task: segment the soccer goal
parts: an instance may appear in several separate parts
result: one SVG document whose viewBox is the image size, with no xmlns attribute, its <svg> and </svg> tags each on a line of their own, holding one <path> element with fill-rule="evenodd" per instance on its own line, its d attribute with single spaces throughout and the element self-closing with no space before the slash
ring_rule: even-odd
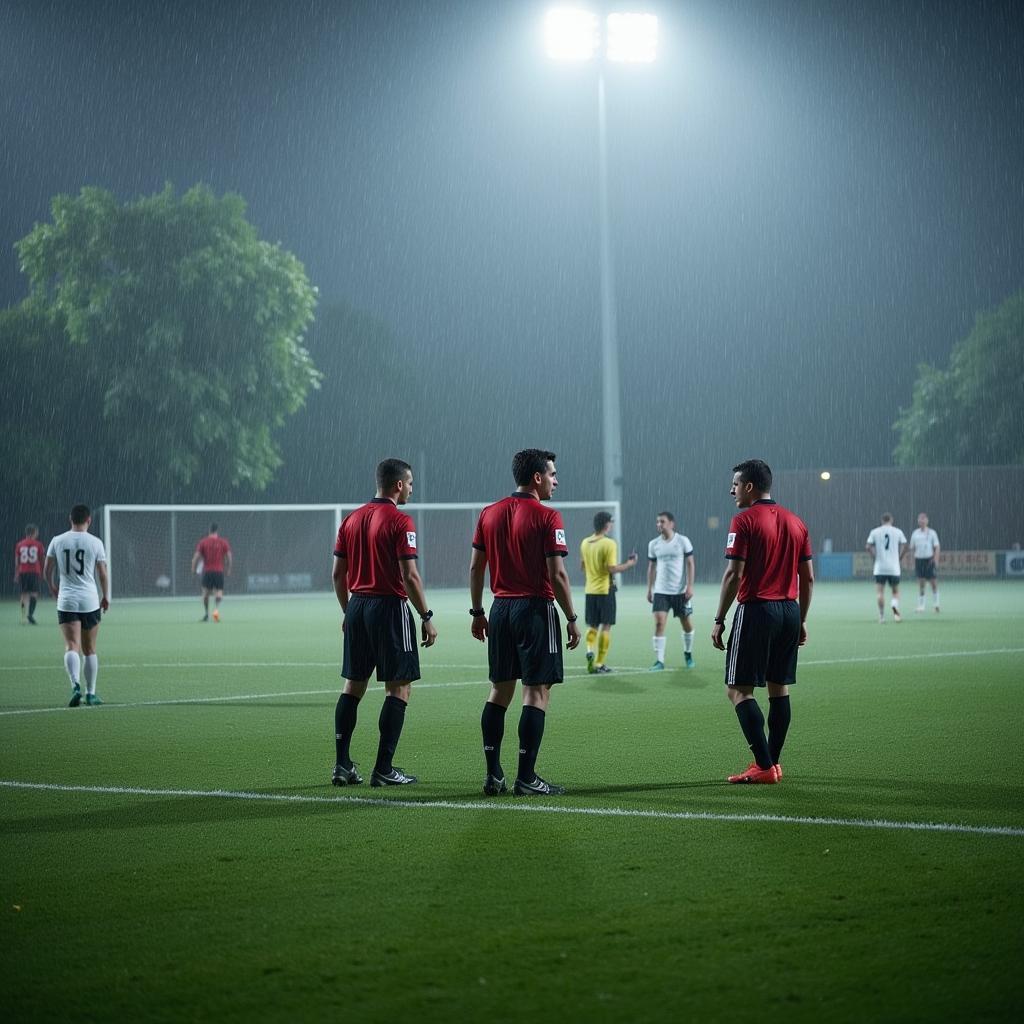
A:
<svg viewBox="0 0 1024 1024">
<path fill-rule="evenodd" d="M 214 522 L 232 547 L 233 566 L 226 588 L 233 594 L 279 594 L 330 591 L 334 540 L 343 517 L 363 502 L 335 504 L 194 505 L 105 505 L 102 510 L 102 536 L 107 552 L 111 596 L 122 598 L 195 595 L 201 584 L 191 569 L 193 551 Z M 409 503 L 403 507 L 417 522 L 420 573 L 428 587 L 467 587 L 471 539 L 480 512 L 490 501 L 449 503 Z M 595 512 L 609 510 L 620 528 L 620 502 L 583 501 L 552 503 L 563 515 L 570 552 L 566 562 L 574 586 L 582 583 L 578 553 L 580 541 L 592 532 Z"/>
</svg>

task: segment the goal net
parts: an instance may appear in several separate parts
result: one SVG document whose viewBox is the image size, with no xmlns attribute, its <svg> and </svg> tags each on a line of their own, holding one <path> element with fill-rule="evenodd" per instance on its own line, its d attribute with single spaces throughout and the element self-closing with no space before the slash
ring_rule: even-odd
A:
<svg viewBox="0 0 1024 1024">
<path fill-rule="evenodd" d="M 195 595 L 201 583 L 190 567 L 195 547 L 215 523 L 232 548 L 232 571 L 225 584 L 231 594 L 280 594 L 330 591 L 334 542 L 341 520 L 361 503 L 294 505 L 106 505 L 102 510 L 102 533 L 107 552 L 111 597 L 158 597 Z M 472 535 L 481 509 L 490 502 L 410 503 L 402 507 L 415 519 L 418 537 L 418 568 L 427 588 L 468 587 L 468 569 Z M 602 509 L 611 512 L 617 524 L 613 532 L 617 536 L 621 526 L 619 502 L 588 501 L 552 503 L 562 514 L 570 553 L 566 563 L 574 587 L 582 586 L 578 552 L 581 540 L 593 531 L 593 515 Z"/>
</svg>

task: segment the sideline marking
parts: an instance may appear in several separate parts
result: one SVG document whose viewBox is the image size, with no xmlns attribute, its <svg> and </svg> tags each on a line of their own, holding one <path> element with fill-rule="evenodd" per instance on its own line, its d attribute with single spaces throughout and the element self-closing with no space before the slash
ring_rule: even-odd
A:
<svg viewBox="0 0 1024 1024">
<path fill-rule="evenodd" d="M 360 805 L 418 810 L 479 810 L 510 813 L 541 813 L 599 817 L 623 817 L 656 820 L 783 824 L 864 828 L 897 831 L 912 831 L 1024 837 L 1024 827 L 972 825 L 937 822 L 892 821 L 884 819 L 853 819 L 764 814 L 656 811 L 613 807 L 605 808 L 574 807 L 507 801 L 477 801 L 461 802 L 440 800 L 416 801 L 382 798 L 280 794 L 224 790 L 158 789 L 142 787 L 96 786 L 24 782 L 15 780 L 0 780 L 0 787 L 10 789 L 115 795 L 201 798 L 308 804 Z"/>
<path fill-rule="evenodd" d="M 117 663 L 101 663 L 104 671 L 119 669 L 162 668 L 187 670 L 197 668 L 339 668 L 342 662 L 338 659 L 330 662 L 298 661 L 209 662 Z M 1024 653 L 1024 647 L 1005 648 L 1000 648 L 923 653 L 900 655 L 886 655 L 817 660 L 800 660 L 800 666 L 823 666 L 843 664 L 883 662 Z M 46 664 L 32 665 L 0 666 L 0 672 L 43 671 L 56 670 L 52 660 Z M 482 667 L 480 663 L 465 664 L 431 663 L 425 667 L 432 669 L 477 669 Z M 615 674 L 626 674 L 647 672 L 643 667 L 617 669 Z M 565 674 L 585 675 L 587 670 L 569 667 Z"/>
</svg>

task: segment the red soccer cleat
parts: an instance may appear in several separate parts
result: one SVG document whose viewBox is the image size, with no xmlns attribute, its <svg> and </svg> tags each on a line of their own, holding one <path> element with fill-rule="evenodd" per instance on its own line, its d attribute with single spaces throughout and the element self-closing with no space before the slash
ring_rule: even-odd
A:
<svg viewBox="0 0 1024 1024">
<path fill-rule="evenodd" d="M 767 769 L 762 769 L 754 762 L 745 771 L 728 777 L 728 782 L 735 784 L 776 784 L 779 780 L 779 774 L 775 765 Z"/>
</svg>

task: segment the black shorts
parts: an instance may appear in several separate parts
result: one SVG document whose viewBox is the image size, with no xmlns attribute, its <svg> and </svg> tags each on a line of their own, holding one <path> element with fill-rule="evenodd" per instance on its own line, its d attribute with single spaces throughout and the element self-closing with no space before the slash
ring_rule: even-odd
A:
<svg viewBox="0 0 1024 1024">
<path fill-rule="evenodd" d="M 727 686 L 765 686 L 767 682 L 785 685 L 795 684 L 801 621 L 797 601 L 765 601 L 740 604 L 735 613 L 728 642 L 725 681 Z"/>
<path fill-rule="evenodd" d="M 672 612 L 675 617 L 682 618 L 691 616 L 693 611 L 692 601 L 687 601 L 683 594 L 672 595 L 657 593 L 653 594 L 652 612 Z"/>
<path fill-rule="evenodd" d="M 915 558 L 915 567 L 916 575 L 918 579 L 930 580 L 936 578 L 936 568 L 934 559 L 928 558 Z"/>
<path fill-rule="evenodd" d="M 201 581 L 202 587 L 208 590 L 224 590 L 224 573 L 221 571 L 203 571 Z"/>
<path fill-rule="evenodd" d="M 420 679 L 420 670 L 416 628 L 411 611 L 404 599 L 389 595 L 368 595 L 352 594 L 344 618 L 344 631 L 342 677 L 348 680 L 367 681 L 375 669 L 378 682 L 411 682 Z"/>
<path fill-rule="evenodd" d="M 98 607 L 96 610 L 89 612 L 58 611 L 58 623 L 63 624 L 79 621 L 83 630 L 90 630 L 98 626 L 101 620 L 101 611 Z"/>
<path fill-rule="evenodd" d="M 33 573 L 19 573 L 18 577 L 20 586 L 20 593 L 38 594 L 40 590 L 40 578 L 39 574 Z"/>
<path fill-rule="evenodd" d="M 887 584 L 894 589 L 898 588 L 901 577 L 898 575 L 875 575 L 874 578 L 875 583 L 883 586 Z"/>
<path fill-rule="evenodd" d="M 560 620 L 553 602 L 543 598 L 495 598 L 488 616 L 488 645 L 489 679 L 494 683 L 520 679 L 524 685 L 547 685 L 561 683 L 563 679 L 562 649 Z"/>
<path fill-rule="evenodd" d="M 602 625 L 614 625 L 616 621 L 616 593 L 612 591 L 607 594 L 585 594 L 585 621 L 588 627 L 596 628 Z"/>
</svg>

